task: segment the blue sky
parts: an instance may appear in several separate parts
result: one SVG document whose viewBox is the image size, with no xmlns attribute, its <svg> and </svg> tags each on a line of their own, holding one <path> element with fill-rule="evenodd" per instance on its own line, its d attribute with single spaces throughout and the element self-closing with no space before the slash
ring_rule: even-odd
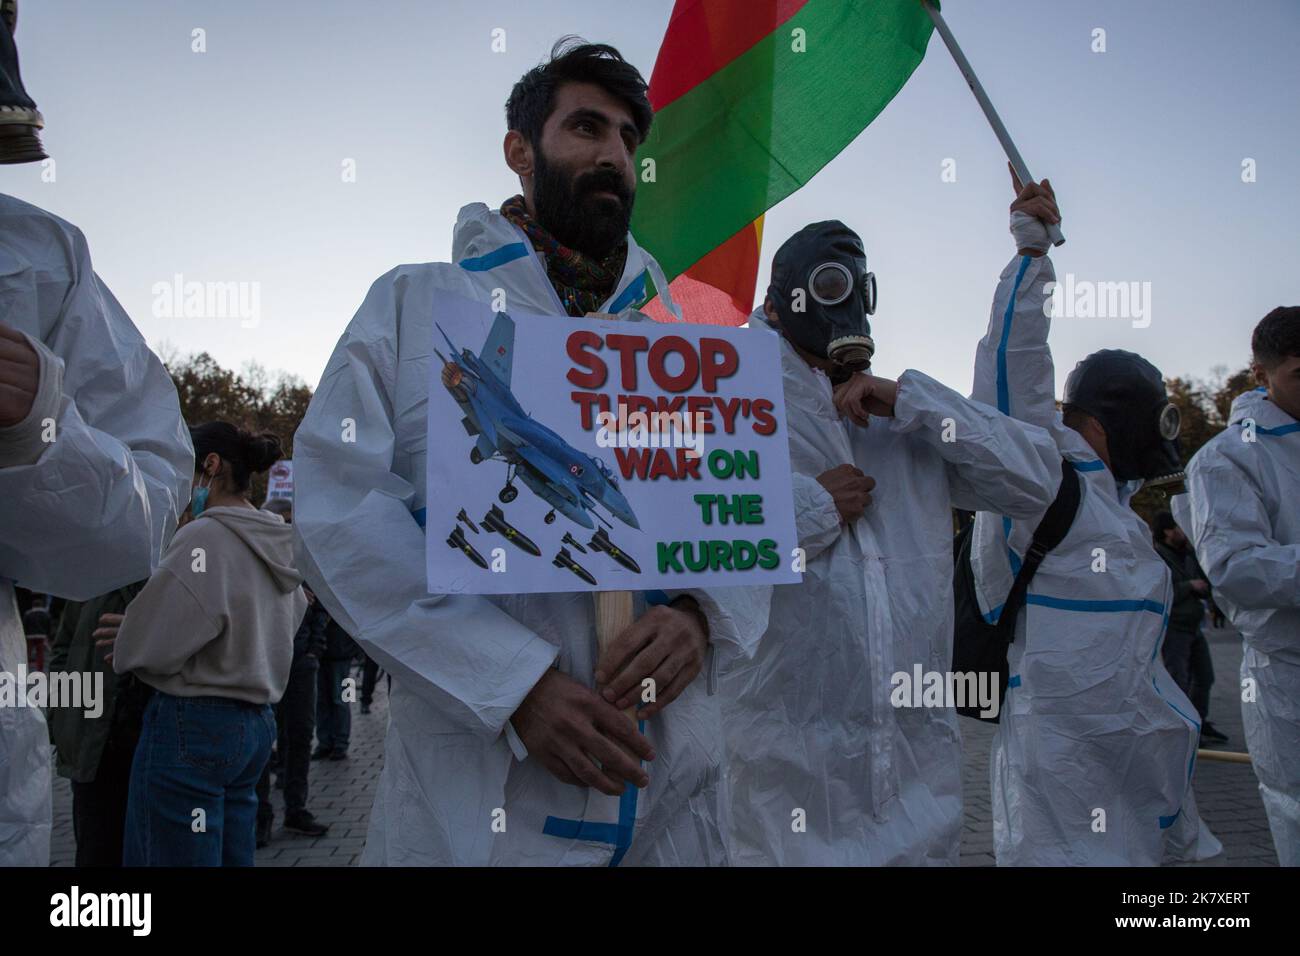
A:
<svg viewBox="0 0 1300 956">
<path fill-rule="evenodd" d="M 567 32 L 614 44 L 649 77 L 672 0 L 445 0 L 282 0 L 278 2 L 23 0 L 18 31 L 24 81 L 46 117 L 45 144 L 56 161 L 53 183 L 39 165 L 0 168 L 0 190 L 48 208 L 85 230 L 98 271 L 154 346 L 209 353 L 233 368 L 251 359 L 314 382 L 372 280 L 398 263 L 445 260 L 458 207 L 477 200 L 496 206 L 519 188 L 501 159 L 504 101 L 513 82 Z M 1150 282 L 1150 325 L 1122 318 L 1062 318 L 1052 330 L 1059 387 L 1075 361 L 1099 347 L 1139 350 L 1168 374 L 1206 376 L 1214 366 L 1245 364 L 1252 325 L 1274 305 L 1297 303 L 1300 130 L 1300 5 L 1290 0 L 947 0 L 945 14 L 1035 174 L 1052 178 L 1063 210 L 1068 244 L 1054 254 L 1058 273 L 1085 282 Z M 913 366 L 965 391 L 997 275 L 1013 253 L 1005 222 L 1010 186 L 999 147 L 937 35 L 916 74 L 881 116 L 812 182 L 768 214 L 759 287 L 765 288 L 771 254 L 785 237 L 809 221 L 839 217 L 862 233 L 881 288 L 874 321 L 877 372 L 893 375 Z M 155 287 L 179 274 L 187 281 L 259 283 L 259 321 L 155 316 Z M 206 53 L 191 52 L 195 28 L 206 30 Z M 506 52 L 491 51 L 495 28 L 505 29 Z M 1105 29 L 1106 52 L 1093 52 L 1095 28 Z M 356 182 L 343 182 L 343 162 L 355 159 Z M 1241 181 L 1246 158 L 1255 160 L 1255 182 Z M 956 160 L 956 182 L 940 177 L 947 159 Z"/>
</svg>

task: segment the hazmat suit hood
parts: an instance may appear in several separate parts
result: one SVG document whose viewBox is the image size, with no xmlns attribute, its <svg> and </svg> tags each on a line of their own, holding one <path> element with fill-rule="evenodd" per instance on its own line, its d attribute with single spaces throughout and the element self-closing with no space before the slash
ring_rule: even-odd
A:
<svg viewBox="0 0 1300 956">
<path fill-rule="evenodd" d="M 273 513 L 242 507 L 217 507 L 206 509 L 198 520 L 215 520 L 239 537 L 260 560 L 280 591 L 285 593 L 293 592 L 304 580 L 294 566 L 292 527 Z"/>
<path fill-rule="evenodd" d="M 465 205 L 459 211 L 452 235 L 452 260 L 456 265 L 457 278 L 464 291 L 457 294 L 475 296 L 475 278 L 491 277 L 496 289 L 508 290 L 510 310 L 539 314 L 567 314 L 547 276 L 545 263 L 523 231 L 481 201 Z M 623 273 L 603 311 L 618 314 L 633 309 L 629 317 L 640 320 L 648 317 L 633 308 L 645 298 L 650 283 L 657 292 L 659 302 L 675 321 L 682 321 L 681 309 L 671 297 L 668 280 L 656 260 L 638 244 L 629 231 L 627 237 L 628 249 Z"/>
<path fill-rule="evenodd" d="M 1254 388 L 1235 397 L 1232 403 L 1229 416 L 1229 423 L 1235 425 L 1249 419 L 1268 425 L 1274 425 L 1273 417 L 1290 418 L 1268 399 L 1267 392 L 1262 388 Z"/>
<path fill-rule="evenodd" d="M 38 131 L 44 127 L 43 118 L 25 89 L 21 78 L 15 36 L 17 13 L 17 0 L 0 0 L 0 164 L 16 164 L 38 161 L 47 157 L 41 145 Z"/>
<path fill-rule="evenodd" d="M 1063 404 L 1086 413 L 1098 421 L 1105 432 L 1112 474 L 1118 482 L 1142 481 L 1161 483 L 1182 478 L 1182 461 L 1177 440 L 1180 429 L 1180 415 L 1177 407 L 1169 400 L 1161 373 L 1151 363 L 1134 353 L 1122 350 L 1101 350 L 1090 355 L 1078 363 L 1065 382 Z"/>
</svg>

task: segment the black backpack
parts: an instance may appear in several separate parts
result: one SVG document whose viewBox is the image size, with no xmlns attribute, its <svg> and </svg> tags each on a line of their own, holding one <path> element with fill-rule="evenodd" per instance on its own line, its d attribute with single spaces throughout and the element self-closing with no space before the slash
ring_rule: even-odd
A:
<svg viewBox="0 0 1300 956">
<path fill-rule="evenodd" d="M 969 701 L 955 710 L 961 715 L 989 722 L 998 722 L 1008 682 L 1007 654 L 1015 635 L 1015 621 L 1024 605 L 1029 584 L 1044 557 L 1064 540 L 1074 520 L 1081 496 L 1080 480 L 1071 463 L 1062 458 L 1062 477 L 1059 491 L 1033 533 L 1031 545 L 1025 556 L 996 623 L 989 624 L 980 612 L 970 558 L 974 521 L 968 522 L 954 539 L 954 574 L 953 581 L 955 610 L 952 673 L 999 673 L 999 707 L 996 716 L 982 716 L 979 702 Z"/>
</svg>

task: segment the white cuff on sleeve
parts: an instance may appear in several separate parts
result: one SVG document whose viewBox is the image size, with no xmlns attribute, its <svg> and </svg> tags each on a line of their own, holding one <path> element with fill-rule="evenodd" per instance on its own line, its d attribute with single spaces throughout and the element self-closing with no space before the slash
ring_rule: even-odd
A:
<svg viewBox="0 0 1300 956">
<path fill-rule="evenodd" d="M 1039 252 L 1045 252 L 1051 248 L 1051 243 L 1046 226 L 1040 219 L 1022 211 L 1017 211 L 1011 214 L 1010 230 L 1016 244 L 1016 250 L 1029 248 Z"/>
<path fill-rule="evenodd" d="M 517 761 L 522 762 L 526 760 L 529 754 L 526 747 L 514 729 L 512 722 L 508 720 L 505 725 L 504 731 L 506 736 L 507 741 L 513 754 Z"/>
</svg>

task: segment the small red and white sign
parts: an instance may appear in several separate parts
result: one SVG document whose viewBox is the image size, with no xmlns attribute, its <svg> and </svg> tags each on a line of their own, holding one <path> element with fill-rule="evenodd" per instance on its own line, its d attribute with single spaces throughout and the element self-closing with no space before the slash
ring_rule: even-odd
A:
<svg viewBox="0 0 1300 956">
<path fill-rule="evenodd" d="M 267 499 L 283 498 L 292 501 L 294 488 L 293 477 L 293 465 L 292 460 L 286 459 L 275 463 L 270 470 L 268 478 L 268 484 Z"/>
</svg>

